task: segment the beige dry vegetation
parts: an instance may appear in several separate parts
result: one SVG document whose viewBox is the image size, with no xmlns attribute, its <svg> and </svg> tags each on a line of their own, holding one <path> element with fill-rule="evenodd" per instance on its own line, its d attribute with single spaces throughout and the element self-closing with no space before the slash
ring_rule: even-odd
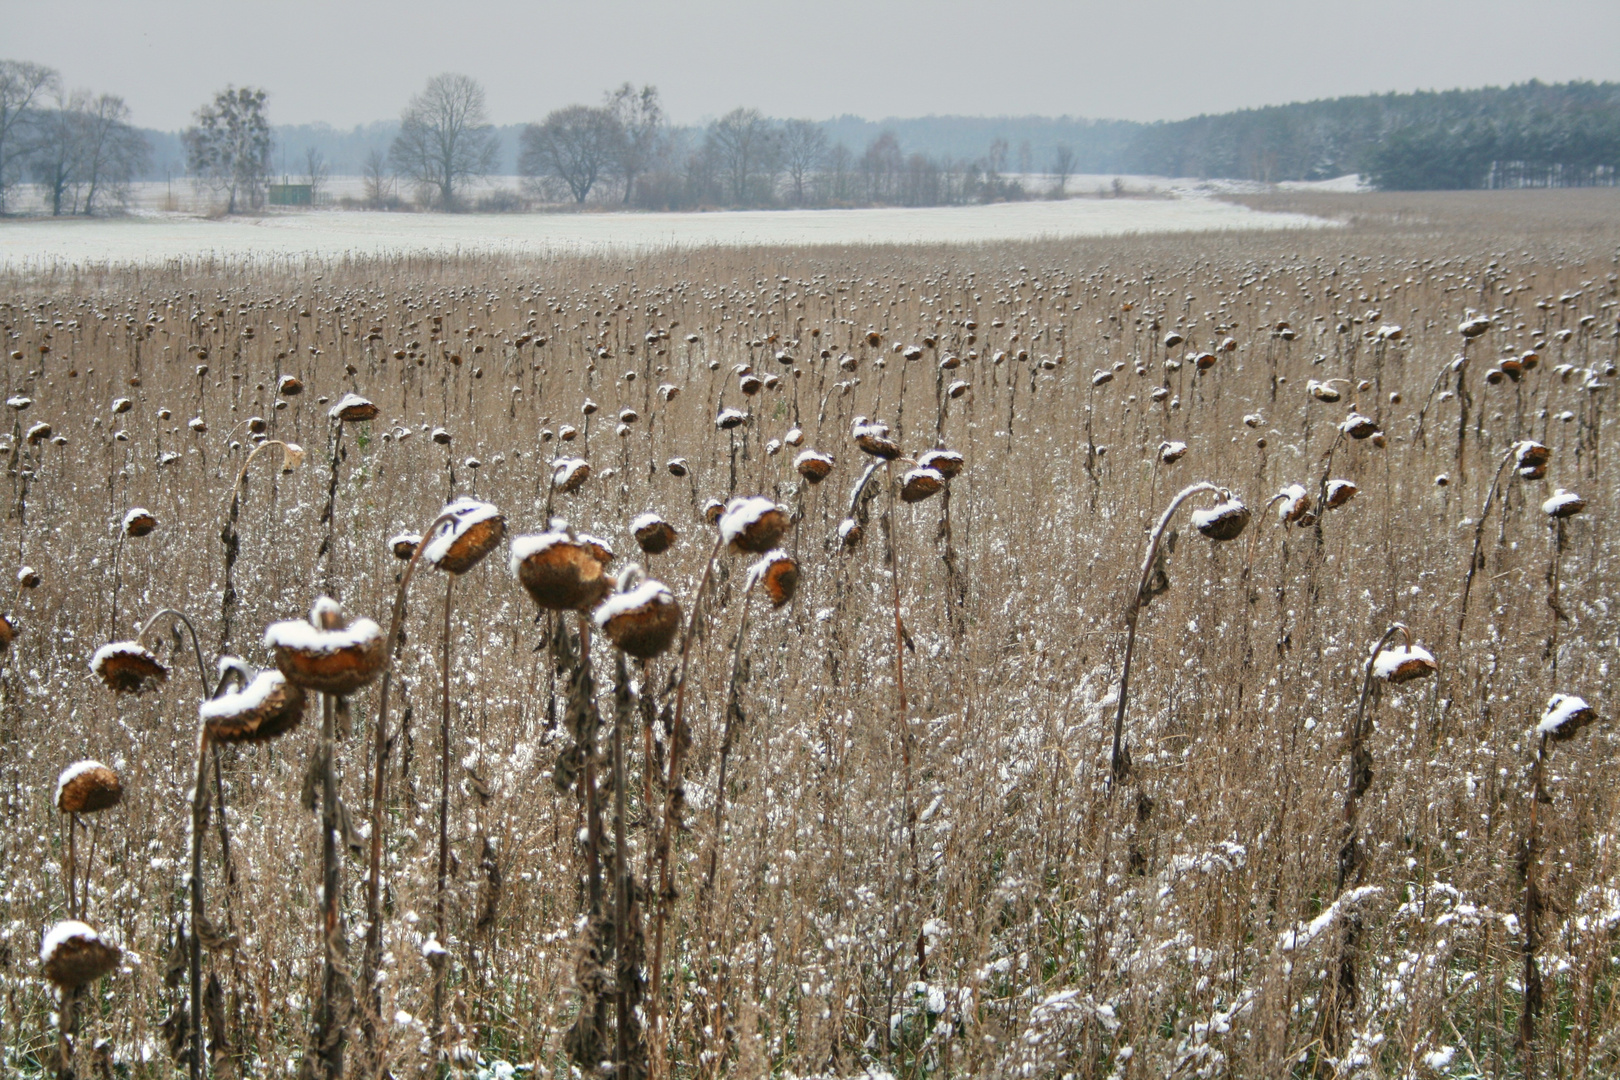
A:
<svg viewBox="0 0 1620 1080">
<path fill-rule="evenodd" d="M 60 271 L 3 279 L 8 396 L 29 398 L 6 442 L 5 574 L 33 566 L 42 582 L 12 597 L 0 719 L 0 1038 L 11 1075 L 51 1068 L 54 1005 L 35 958 L 42 930 L 65 914 L 64 826 L 51 801 L 58 771 L 89 756 L 118 771 L 123 802 L 98 816 L 84 916 L 126 950 L 80 1012 L 80 1069 L 101 1057 L 118 1076 L 173 1075 L 160 1026 L 186 990 L 164 982 L 183 915 L 198 706 L 186 643 L 165 686 L 117 699 L 88 672 L 90 653 L 163 605 L 189 612 L 207 650 L 269 665 L 261 631 L 328 592 L 386 626 L 400 567 L 388 540 L 425 527 L 458 494 L 494 502 L 512 535 L 543 530 L 548 509 L 640 561 L 629 522 L 655 510 L 680 533 L 672 549 L 643 560 L 688 609 L 714 537 L 705 501 L 765 493 L 799 517 L 784 541 L 802 566 L 796 598 L 778 611 L 755 603 L 736 651 L 746 560 L 723 555 L 689 673 L 686 830 L 679 834 L 664 998 L 671 1018 L 653 1061 L 679 1075 L 1514 1076 L 1603 1077 L 1620 1067 L 1615 697 L 1615 417 L 1617 203 L 1612 192 L 1288 198 L 1298 208 L 1359 215 L 1345 231 L 964 248 L 700 251 L 536 261 L 483 257 Z M 582 802 L 550 780 L 567 740 L 564 685 L 545 646 L 552 628 L 505 569 L 505 548 L 455 582 L 446 1052 L 459 1070 L 498 1059 L 565 1076 L 586 900 Z M 318 821 L 300 802 L 317 723 L 274 741 L 221 748 L 230 865 L 223 867 L 217 814 L 205 845 L 209 911 L 237 941 L 205 958 L 222 989 L 219 1076 L 295 1073 L 321 979 Z M 433 970 L 423 959 L 435 909 L 442 573 L 414 584 L 389 712 L 406 727 L 389 764 L 382 1039 L 393 1076 L 430 1067 Z M 1109 754 L 1128 607 L 1151 525 L 1177 491 L 1199 480 L 1231 489 L 1255 512 L 1239 540 L 1212 545 L 1180 514 L 1164 591 L 1141 612 L 1126 726 L 1134 767 L 1111 784 Z M 1434 678 L 1372 689 L 1359 887 L 1340 893 L 1348 744 L 1370 648 L 1399 620 L 1438 661 Z M 907 455 L 945 445 L 966 459 L 944 495 L 906 504 L 882 474 L 861 544 L 845 548 L 837 532 L 865 458 L 850 437 L 857 415 L 887 421 Z M 665 804 L 639 729 L 628 742 L 627 823 L 632 866 L 644 880 Z M 222 529 L 255 418 L 308 455 L 289 475 L 262 454 L 245 481 L 227 627 Z M 1522 1048 L 1526 842 L 1536 805 L 1543 1006 Z M 1542 803 L 1529 799 L 1541 712 L 1553 692 L 1582 694 L 1604 719 L 1548 753 Z M 1504 453 L 1525 438 L 1552 448 L 1545 480 L 1503 476 L 1459 633 L 1474 524 Z M 377 687 L 354 694 L 337 771 L 362 830 Z M 1360 491 L 1314 525 L 1283 525 L 1267 500 L 1291 483 L 1316 494 L 1330 474 Z M 381 407 L 376 421 L 344 427 L 335 472 L 329 405 L 353 390 Z M 801 484 L 787 432 L 837 459 L 825 484 Z M 344 865 L 352 957 L 363 933 L 365 856 Z M 570 455 L 591 464 L 578 492 L 551 494 L 549 462 Z M 673 652 L 644 674 L 649 716 L 669 706 Z M 1470 308 L 1493 320 L 1468 346 L 1461 399 L 1451 365 Z M 1579 492 L 1587 510 L 1556 527 L 1540 507 L 1558 486 Z M 1386 444 L 1338 438 L 1351 407 L 1373 419 Z M 125 512 L 139 505 L 160 523 L 149 536 L 119 540 Z M 602 717 L 613 717 L 611 652 L 596 641 Z M 1534 349 L 1539 365 L 1493 385 L 1486 369 Z M 895 597 L 903 614 L 905 715 L 897 693 Z M 723 843 L 712 830 L 721 761 L 727 761 Z M 717 428 L 722 407 L 748 413 L 740 428 Z M 736 364 L 768 383 L 745 397 Z M 1342 378 L 1337 404 L 1306 389 Z"/>
</svg>

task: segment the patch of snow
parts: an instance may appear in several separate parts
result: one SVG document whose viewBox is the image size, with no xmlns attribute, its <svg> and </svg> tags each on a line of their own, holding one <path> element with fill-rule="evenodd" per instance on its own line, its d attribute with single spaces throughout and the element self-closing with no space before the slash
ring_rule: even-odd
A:
<svg viewBox="0 0 1620 1080">
<path fill-rule="evenodd" d="M 359 618 L 341 630 L 322 630 L 303 620 L 289 620 L 273 623 L 265 631 L 263 642 L 269 648 L 284 648 L 312 654 L 330 654 L 356 647 L 364 648 L 383 635 L 377 623 L 368 618 Z"/>
<path fill-rule="evenodd" d="M 616 616 L 649 604 L 667 605 L 675 603 L 673 596 L 665 585 L 657 580 L 646 579 L 630 591 L 611 595 L 598 606 L 593 616 L 597 626 L 603 627 Z"/>
<path fill-rule="evenodd" d="M 1374 660 L 1373 673 L 1377 678 L 1386 680 L 1405 663 L 1414 659 L 1433 664 L 1434 660 L 1432 654 L 1420 646 L 1401 645 L 1381 651 Z"/>
<path fill-rule="evenodd" d="M 44 936 L 40 950 L 40 959 L 42 963 L 49 963 L 57 951 L 71 941 L 82 940 L 89 942 L 98 942 L 103 940 L 96 930 L 84 922 L 73 920 L 64 920 L 54 925 Z"/>
<path fill-rule="evenodd" d="M 227 694 L 199 704 L 199 717 L 204 722 L 258 709 L 274 694 L 286 685 L 286 680 L 279 670 L 261 671 L 242 691 Z"/>
<path fill-rule="evenodd" d="M 1564 725 L 1590 709 L 1587 702 L 1576 695 L 1554 694 L 1549 701 L 1543 717 L 1536 727 L 1537 733 L 1541 735 L 1556 735 Z"/>
</svg>

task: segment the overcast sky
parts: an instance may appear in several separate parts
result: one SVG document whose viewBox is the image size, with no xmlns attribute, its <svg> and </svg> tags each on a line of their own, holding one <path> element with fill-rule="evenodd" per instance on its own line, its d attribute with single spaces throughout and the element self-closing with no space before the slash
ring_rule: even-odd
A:
<svg viewBox="0 0 1620 1080">
<path fill-rule="evenodd" d="M 795 4 L 714 0 L 575 0 L 0 0 L 0 58 L 34 60 L 59 69 L 68 85 L 122 94 L 139 125 L 174 130 L 215 90 L 231 82 L 267 88 L 272 123 L 327 122 L 338 128 L 395 116 L 430 74 L 458 70 L 484 82 L 495 123 L 530 121 L 563 104 L 598 101 L 603 91 L 626 80 L 658 85 L 672 121 L 697 123 L 744 104 L 780 117 L 1046 114 L 1152 120 L 1346 94 L 1577 79 L 1620 80 L 1620 0 L 1245 0 L 1074 0 L 1005 0 L 973 4 L 954 0 L 822 0 Z"/>
</svg>

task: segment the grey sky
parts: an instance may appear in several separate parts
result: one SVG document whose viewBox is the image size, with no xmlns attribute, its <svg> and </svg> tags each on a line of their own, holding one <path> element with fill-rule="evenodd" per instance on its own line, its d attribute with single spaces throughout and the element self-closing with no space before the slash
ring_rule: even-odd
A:
<svg viewBox="0 0 1620 1080">
<path fill-rule="evenodd" d="M 702 0 L 656 3 L 615 0 L 253 0 L 0 0 L 0 57 L 35 60 L 59 68 L 68 84 L 123 94 L 141 126 L 178 129 L 213 91 L 229 82 L 266 87 L 274 123 L 327 122 L 338 128 L 394 116 L 430 74 L 460 70 L 483 81 L 496 123 L 534 120 L 560 104 L 598 100 L 604 90 L 625 80 L 658 84 L 673 121 L 694 123 L 744 104 L 783 117 L 1045 114 L 1153 120 L 1342 94 L 1576 79 L 1620 80 L 1620 1 L 1606 0 L 1406 0 L 1201 2 L 1197 0 L 1005 0 L 1001 3 L 841 0 L 797 4 Z"/>
</svg>

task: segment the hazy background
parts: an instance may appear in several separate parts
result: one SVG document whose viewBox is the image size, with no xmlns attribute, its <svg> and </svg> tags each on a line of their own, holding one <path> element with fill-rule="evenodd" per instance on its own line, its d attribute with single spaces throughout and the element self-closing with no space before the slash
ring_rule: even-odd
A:
<svg viewBox="0 0 1620 1080">
<path fill-rule="evenodd" d="M 111 90 L 126 97 L 138 127 L 176 130 L 225 83 L 264 86 L 276 125 L 324 122 L 338 128 L 394 118 L 430 74 L 463 71 L 483 82 L 496 125 L 524 123 L 568 102 L 599 100 L 602 92 L 627 80 L 658 85 L 672 123 L 697 124 L 744 104 L 776 116 L 1057 115 L 1156 120 L 1337 95 L 1548 81 L 1620 79 L 1620 4 L 1612 0 L 1430 0 L 1321 4 L 1298 0 L 1098 2 L 891 2 L 749 3 L 707 0 L 684 3 L 314 0 L 0 0 L 0 55 L 57 67 L 68 85 Z"/>
</svg>

